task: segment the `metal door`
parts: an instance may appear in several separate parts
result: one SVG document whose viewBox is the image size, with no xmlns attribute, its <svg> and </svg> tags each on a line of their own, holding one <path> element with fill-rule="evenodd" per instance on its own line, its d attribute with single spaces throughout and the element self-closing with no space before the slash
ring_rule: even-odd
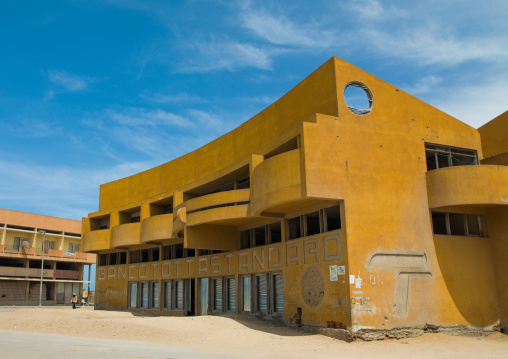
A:
<svg viewBox="0 0 508 359">
<path fill-rule="evenodd" d="M 200 278 L 200 287 L 199 308 L 199 314 L 202 315 L 207 315 L 208 313 L 208 278 Z"/>
<path fill-rule="evenodd" d="M 72 285 L 74 284 L 70 283 L 65 283 L 65 303 L 69 303 L 71 302 L 72 294 L 73 293 L 72 290 L 73 290 Z"/>
<path fill-rule="evenodd" d="M 137 296 L 138 298 L 137 291 L 137 284 L 136 282 L 133 282 L 129 283 L 129 296 L 130 294 L 129 303 L 129 307 L 132 308 L 136 308 L 137 306 Z"/>
<path fill-rule="evenodd" d="M 214 305 L 213 309 L 216 311 L 222 311 L 222 303 L 223 303 L 222 299 L 223 287 L 222 278 L 217 278 L 219 279 L 214 279 Z"/>
<path fill-rule="evenodd" d="M 273 292 L 274 308 L 274 312 L 279 313 L 283 313 L 284 309 L 283 292 L 283 278 L 282 274 L 276 274 L 274 275 L 273 276 Z"/>
<path fill-rule="evenodd" d="M 170 281 L 166 282 L 164 282 L 164 308 L 167 309 L 172 309 L 172 282 Z"/>
<path fill-rule="evenodd" d="M 242 277 L 242 297 L 243 311 L 248 312 L 252 311 L 251 310 L 251 278 L 249 277 Z"/>
<path fill-rule="evenodd" d="M 263 276 L 257 276 L 257 306 L 258 312 L 267 312 L 267 303 L 268 305 L 267 296 L 267 279 L 266 275 L 261 275 Z"/>
<path fill-rule="evenodd" d="M 149 288 L 148 283 L 144 282 L 146 283 L 140 283 L 141 285 L 141 308 L 148 308 L 149 302 Z"/>
<path fill-rule="evenodd" d="M 152 285 L 152 308 L 157 309 L 159 308 L 159 283 L 157 282 L 153 282 Z"/>
<path fill-rule="evenodd" d="M 231 311 L 235 311 L 236 309 L 236 279 L 234 278 L 229 278 L 227 279 L 228 297 L 228 305 L 227 310 Z"/>
<path fill-rule="evenodd" d="M 175 309 L 179 310 L 183 310 L 184 308 L 184 281 L 182 280 L 177 280 L 175 281 L 176 287 L 176 307 Z"/>
</svg>

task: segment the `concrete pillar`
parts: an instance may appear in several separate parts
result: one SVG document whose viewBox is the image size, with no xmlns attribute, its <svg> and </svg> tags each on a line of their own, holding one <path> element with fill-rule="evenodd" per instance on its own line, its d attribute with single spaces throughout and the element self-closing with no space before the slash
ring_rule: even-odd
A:
<svg viewBox="0 0 508 359">
<path fill-rule="evenodd" d="M 0 245 L 3 245 L 4 247 L 5 243 L 7 230 L 6 228 L 6 225 L 5 223 L 1 237 Z"/>
<path fill-rule="evenodd" d="M 25 302 L 28 302 L 29 298 L 30 282 L 31 281 L 26 281 L 26 287 L 25 298 Z"/>
</svg>

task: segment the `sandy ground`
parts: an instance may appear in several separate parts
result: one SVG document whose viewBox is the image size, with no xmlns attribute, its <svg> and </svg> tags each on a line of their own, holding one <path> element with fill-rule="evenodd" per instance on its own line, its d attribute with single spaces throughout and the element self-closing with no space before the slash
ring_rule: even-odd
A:
<svg viewBox="0 0 508 359">
<path fill-rule="evenodd" d="M 189 348 L 201 353 L 215 354 L 237 358 L 415 358 L 435 359 L 444 358 L 508 358 L 508 335 L 497 333 L 488 337 L 474 338 L 449 336 L 442 334 L 426 334 L 421 337 L 410 339 L 347 343 L 320 335 L 303 333 L 297 330 L 265 322 L 242 315 L 188 317 L 156 317 L 136 315 L 129 312 L 102 311 L 80 308 L 73 310 L 69 308 L 30 308 L 10 311 L 6 308 L 0 310 L 0 329 L 5 330 L 66 335 L 85 338 L 116 339 L 145 342 L 148 347 L 152 343 L 167 344 L 178 347 Z"/>
</svg>

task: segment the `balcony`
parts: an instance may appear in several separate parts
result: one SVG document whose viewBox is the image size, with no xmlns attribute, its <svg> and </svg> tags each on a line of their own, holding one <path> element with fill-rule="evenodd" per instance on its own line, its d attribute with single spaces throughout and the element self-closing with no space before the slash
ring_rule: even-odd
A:
<svg viewBox="0 0 508 359">
<path fill-rule="evenodd" d="M 111 229 L 104 229 L 102 230 L 96 230 L 84 233 L 82 239 L 82 248 L 83 252 L 98 252 L 98 251 L 110 249 L 111 235 Z"/>
<path fill-rule="evenodd" d="M 187 216 L 187 225 L 192 226 L 207 223 L 213 223 L 230 224 L 225 222 L 229 222 L 234 219 L 245 218 L 249 216 L 249 211 L 250 188 L 230 191 L 215 193 L 189 200 L 185 203 Z"/>
<path fill-rule="evenodd" d="M 96 259 L 94 254 L 79 252 L 72 253 L 59 250 L 50 249 L 44 253 L 46 259 L 56 260 L 83 261 L 89 263 L 95 263 Z M 36 259 L 40 260 L 42 256 L 42 248 L 33 248 L 35 247 L 27 248 L 19 247 L 19 249 L 15 249 L 12 245 L 8 246 L 0 245 L 0 254 L 9 256 L 10 257 L 19 257 L 32 259 Z"/>
<path fill-rule="evenodd" d="M 144 219 L 141 225 L 141 243 L 145 243 L 156 240 L 161 240 L 168 239 L 172 238 L 173 220 L 173 214 L 163 214 L 154 216 Z"/>
<path fill-rule="evenodd" d="M 454 206 L 480 205 L 485 206 L 508 205 L 508 166 L 484 165 L 465 166 L 449 167 L 430 171 L 426 174 L 429 209 Z"/>
<path fill-rule="evenodd" d="M 0 276 L 9 277 L 41 278 L 41 268 L 11 267 L 0 267 Z M 44 269 L 43 278 L 54 278 L 54 270 L 50 269 Z M 79 272 L 77 272 L 78 276 L 79 278 Z"/>
<path fill-rule="evenodd" d="M 135 223 L 131 223 L 121 224 L 112 228 L 111 231 L 111 248 L 115 248 L 126 247 L 140 244 L 140 229 L 141 227 L 139 222 Z"/>
<path fill-rule="evenodd" d="M 302 188 L 301 160 L 300 149 L 295 149 L 270 158 L 262 162 L 254 169 L 251 180 L 253 193 L 252 203 L 252 211 L 254 215 L 260 215 L 265 211 L 273 212 L 284 211 L 284 206 L 296 200 L 303 199 Z"/>
</svg>

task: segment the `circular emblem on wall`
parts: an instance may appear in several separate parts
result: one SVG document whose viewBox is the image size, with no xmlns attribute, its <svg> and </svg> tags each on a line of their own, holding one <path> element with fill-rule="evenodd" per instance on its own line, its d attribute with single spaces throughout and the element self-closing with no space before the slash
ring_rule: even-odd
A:
<svg viewBox="0 0 508 359">
<path fill-rule="evenodd" d="M 324 295 L 324 280 L 323 276 L 318 268 L 314 266 L 309 266 L 304 272 L 301 279 L 301 293 L 304 300 L 307 305 L 312 308 L 316 307 L 322 302 Z"/>
</svg>

